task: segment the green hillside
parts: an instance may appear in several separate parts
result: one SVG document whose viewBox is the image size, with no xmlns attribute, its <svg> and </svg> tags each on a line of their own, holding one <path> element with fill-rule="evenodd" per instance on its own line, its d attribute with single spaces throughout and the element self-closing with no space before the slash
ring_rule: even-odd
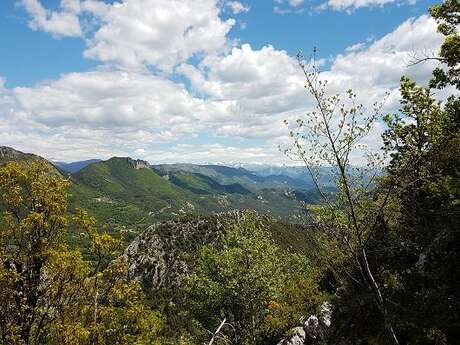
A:
<svg viewBox="0 0 460 345">
<path fill-rule="evenodd" d="M 129 158 L 114 158 L 100 163 L 91 164 L 72 176 L 77 183 L 97 191 L 104 196 L 115 199 L 120 199 L 138 205 L 147 210 L 152 207 L 152 211 L 168 206 L 175 206 L 187 199 L 186 193 L 155 173 L 153 170 L 146 166 L 138 167 L 135 166 L 135 161 Z"/>
<path fill-rule="evenodd" d="M 285 175 L 274 175 L 262 176 L 243 168 L 237 168 L 219 165 L 178 164 L 165 164 L 161 165 L 156 165 L 152 166 L 155 171 L 162 176 L 166 175 L 170 176 L 179 173 L 187 172 L 208 177 L 222 185 L 239 185 L 253 192 L 269 188 L 284 189 L 288 188 L 306 190 L 311 189 L 313 186 L 308 178 L 295 178 Z"/>
<path fill-rule="evenodd" d="M 249 190 L 238 183 L 221 184 L 212 178 L 206 175 L 199 173 L 193 173 L 186 171 L 178 171 L 166 175 L 171 182 L 176 185 L 191 191 L 195 193 L 202 194 L 231 193 L 245 194 L 249 194 L 251 192 Z"/>
<path fill-rule="evenodd" d="M 106 225 L 115 231 L 119 229 L 128 227 L 131 231 L 136 232 L 157 219 L 165 219 L 172 213 L 177 213 L 182 209 L 187 208 L 187 201 L 191 196 L 185 191 L 177 187 L 158 175 L 148 167 L 138 167 L 136 161 L 126 158 L 112 158 L 107 161 L 91 164 L 75 174 L 71 175 L 72 180 L 71 193 L 71 204 L 73 209 L 81 207 L 86 209 L 97 218 L 100 223 Z"/>
<path fill-rule="evenodd" d="M 266 178 L 257 176 L 244 169 L 219 166 L 203 166 L 182 164 L 150 167 L 147 162 L 126 157 L 115 157 L 105 161 L 95 162 L 72 174 L 60 170 L 51 163 L 36 155 L 23 153 L 10 148 L 1 148 L 0 162 L 42 160 L 48 163 L 52 172 L 68 177 L 72 183 L 70 189 L 70 209 L 73 213 L 78 208 L 84 208 L 97 219 L 98 224 L 115 234 L 125 233 L 127 241 L 154 222 L 172 219 L 186 215 L 203 215 L 226 211 L 251 209 L 285 222 L 297 223 L 302 211 L 301 202 L 310 202 L 311 197 L 306 190 L 296 190 L 289 184 L 274 183 Z M 77 235 L 71 240 L 76 243 L 82 240 Z"/>
<path fill-rule="evenodd" d="M 277 188 L 247 188 L 248 173 L 242 169 L 229 168 L 222 173 L 222 167 L 211 171 L 217 171 L 212 178 L 208 167 L 207 174 L 176 169 L 167 171 L 163 169 L 153 169 L 145 162 L 128 158 L 115 158 L 105 161 L 91 164 L 71 176 L 73 183 L 71 188 L 72 196 L 72 208 L 83 207 L 96 216 L 100 223 L 107 225 L 114 230 L 125 228 L 135 233 L 154 221 L 168 219 L 187 214 L 207 214 L 238 209 L 252 209 L 267 215 L 295 220 L 302 210 L 297 195 L 288 189 L 284 190 Z M 241 170 L 241 174 L 230 174 L 236 170 Z M 252 183 L 257 183 L 255 178 Z"/>
</svg>

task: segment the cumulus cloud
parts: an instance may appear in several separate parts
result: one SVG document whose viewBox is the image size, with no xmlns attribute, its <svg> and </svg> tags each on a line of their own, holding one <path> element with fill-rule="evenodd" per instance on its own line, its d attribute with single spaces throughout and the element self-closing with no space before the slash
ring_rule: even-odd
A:
<svg viewBox="0 0 460 345">
<path fill-rule="evenodd" d="M 34 30 L 41 30 L 49 33 L 58 38 L 63 37 L 78 37 L 82 35 L 82 32 L 79 20 L 79 14 L 81 10 L 80 5 L 80 0 L 61 0 L 59 10 L 55 11 L 45 9 L 38 0 L 20 0 L 19 4 L 27 11 L 31 18 L 28 26 Z"/>
<path fill-rule="evenodd" d="M 261 117 L 265 121 L 265 116 L 285 115 L 296 110 L 311 107 L 312 103 L 306 96 L 303 86 L 304 81 L 296 60 L 284 51 L 277 50 L 270 45 L 255 51 L 248 43 L 231 50 L 229 54 L 223 57 L 208 57 L 197 67 L 189 65 L 183 65 L 178 69 L 189 78 L 193 87 L 211 99 L 220 100 L 236 100 L 238 105 L 238 112 L 234 117 L 244 116 L 245 120 Z M 428 79 L 434 65 L 429 63 L 408 67 L 411 54 L 418 51 L 437 50 L 443 38 L 437 33 L 434 20 L 426 15 L 407 20 L 392 32 L 373 43 L 367 48 L 362 44 L 355 45 L 336 57 L 331 64 L 330 68 L 322 73 L 322 77 L 329 80 L 331 92 L 339 92 L 352 87 L 362 98 L 363 102 L 371 104 L 388 92 L 397 92 L 400 77 L 405 74 L 422 83 Z"/>
<path fill-rule="evenodd" d="M 233 48 L 229 54 L 223 57 L 206 57 L 198 68 L 190 65 L 183 65 L 178 69 L 189 78 L 194 88 L 217 100 L 236 100 L 241 112 L 246 116 L 252 114 L 274 114 L 290 110 L 299 106 L 303 101 L 303 79 L 295 60 L 284 51 L 277 50 L 271 46 L 266 46 L 258 50 L 254 50 L 248 43 L 241 46 Z"/>
<path fill-rule="evenodd" d="M 232 106 L 232 101 L 211 101 L 191 96 L 187 90 L 181 85 L 164 78 L 150 74 L 115 70 L 102 71 L 64 74 L 59 80 L 42 83 L 34 87 L 18 87 L 13 90 L 14 95 L 22 110 L 37 123 L 54 128 L 65 126 L 78 126 L 102 129 L 118 128 L 131 129 L 146 129 L 165 135 L 170 132 L 178 135 L 199 130 L 200 123 L 212 122 L 216 120 L 223 121 L 227 118 Z M 168 129 L 174 127 L 174 131 Z"/>
<path fill-rule="evenodd" d="M 215 0 L 146 0 L 142 1 L 130 0 L 125 0 L 120 3 L 115 3 L 100 10 L 97 14 L 101 24 L 92 38 L 88 39 L 88 46 L 84 53 L 85 57 L 105 62 L 115 63 L 125 67 L 134 68 L 144 65 L 153 65 L 160 69 L 170 71 L 177 63 L 185 61 L 197 53 L 209 54 L 223 49 L 227 43 L 226 35 L 235 23 L 234 19 L 222 20 L 219 16 L 219 8 Z"/>
<path fill-rule="evenodd" d="M 430 75 L 435 65 L 434 63 L 427 63 L 409 67 L 411 56 L 415 53 L 429 50 L 436 51 L 442 42 L 442 36 L 436 32 L 436 23 L 431 17 L 424 15 L 417 18 L 412 18 L 404 22 L 392 32 L 371 44 L 367 49 L 340 54 L 336 57 L 329 71 L 325 72 L 325 77 L 330 79 L 334 83 L 331 87 L 338 89 L 348 85 L 357 89 L 366 98 L 374 93 L 378 97 L 382 94 L 376 90 L 391 90 L 398 86 L 401 75 L 407 75 L 420 82 L 426 82 Z"/>
<path fill-rule="evenodd" d="M 46 9 L 39 0 L 20 0 L 20 5 L 24 7 L 30 16 L 29 26 L 34 30 L 40 30 L 51 33 L 54 37 L 83 36 L 87 45 L 83 55 L 88 58 L 130 69 L 142 69 L 150 65 L 158 69 L 170 72 L 175 65 L 184 61 L 197 54 L 209 54 L 222 51 L 228 44 L 227 34 L 235 24 L 235 19 L 222 20 L 219 15 L 221 9 L 219 0 L 122 0 L 111 3 L 93 0 L 61 0 L 59 9 L 55 11 Z M 237 1 L 231 1 L 227 4 L 234 14 L 249 11 L 248 7 Z M 89 27 L 83 35 L 80 20 L 85 15 Z"/>
<path fill-rule="evenodd" d="M 286 130 L 282 123 L 283 119 L 294 120 L 313 107 L 313 103 L 303 88 L 304 81 L 295 58 L 283 51 L 269 45 L 256 50 L 247 43 L 220 54 L 210 54 L 194 65 L 184 62 L 175 70 L 190 82 L 190 89 L 179 83 L 168 80 L 166 76 L 136 70 L 102 69 L 81 73 L 68 73 L 56 80 L 41 83 L 33 87 L 6 88 L 0 77 L 0 128 L 2 143 L 58 159 L 72 160 L 96 157 L 107 158 L 112 155 L 134 155 L 144 157 L 152 161 L 186 161 L 190 162 L 229 161 L 274 161 L 282 159 L 276 147 L 278 143 L 286 143 Z M 322 74 L 329 82 L 331 92 L 339 92 L 352 87 L 366 106 L 390 91 L 387 110 L 397 110 L 399 95 L 398 89 L 400 76 L 406 74 L 421 82 L 427 81 L 434 66 L 429 63 L 407 68 L 411 52 L 438 49 L 442 39 L 436 32 L 435 22 L 426 15 L 406 21 L 393 31 L 365 47 L 359 44 L 336 57 Z M 195 143 L 194 138 L 204 136 L 215 144 L 181 144 L 182 140 Z M 377 146 L 381 125 L 367 140 Z"/>
</svg>

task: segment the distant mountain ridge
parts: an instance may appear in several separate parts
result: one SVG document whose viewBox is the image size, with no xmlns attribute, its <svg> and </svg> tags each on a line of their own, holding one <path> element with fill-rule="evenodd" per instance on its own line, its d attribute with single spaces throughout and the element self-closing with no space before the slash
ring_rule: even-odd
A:
<svg viewBox="0 0 460 345">
<path fill-rule="evenodd" d="M 161 176 L 183 172 L 195 173 L 215 179 L 224 184 L 237 183 L 244 181 L 247 186 L 252 184 L 253 189 L 268 188 L 274 188 L 278 187 L 283 188 L 287 186 L 297 189 L 310 189 L 314 187 L 313 182 L 309 173 L 305 166 L 296 166 L 276 165 L 249 163 L 230 163 L 226 166 L 224 163 L 214 164 L 174 163 L 164 164 L 151 164 L 142 160 L 138 160 L 151 167 Z M 68 173 L 75 173 L 79 171 L 90 164 L 102 162 L 102 159 L 91 159 L 87 160 L 79 161 L 69 163 L 56 161 L 52 162 L 57 166 Z M 322 182 L 327 184 L 329 179 L 328 174 L 330 169 L 322 168 Z"/>
<path fill-rule="evenodd" d="M 79 161 L 67 163 L 67 162 L 54 161 L 53 163 L 65 171 L 71 173 L 75 173 L 87 166 L 91 164 L 100 162 L 103 160 L 97 159 L 88 159 L 90 160 Z"/>
<path fill-rule="evenodd" d="M 156 221 L 170 219 L 187 214 L 210 214 L 235 210 L 252 209 L 275 218 L 289 219 L 294 222 L 305 211 L 301 202 L 314 203 L 316 199 L 309 182 L 283 175 L 262 176 L 240 167 L 236 168 L 219 165 L 174 164 L 151 165 L 146 161 L 124 157 L 114 157 L 107 160 L 91 160 L 69 163 L 47 162 L 54 168 L 73 182 L 70 188 L 70 209 L 74 210 L 79 207 L 85 208 L 98 219 L 99 223 L 116 232 L 127 230 L 134 234 Z M 11 148 L 0 147 L 0 163 L 11 160 L 22 161 L 39 159 L 46 160 L 33 154 L 26 154 Z"/>
<path fill-rule="evenodd" d="M 309 176 L 293 177 L 281 174 L 275 175 L 263 175 L 253 171 L 240 167 L 232 167 L 221 165 L 209 165 L 187 164 L 163 164 L 159 165 L 152 165 L 152 168 L 162 175 L 173 174 L 179 171 L 186 171 L 192 173 L 200 174 L 208 176 L 223 184 L 238 183 L 242 185 L 250 190 L 254 191 L 266 188 L 282 188 L 305 189 L 309 189 L 313 188 L 313 184 Z"/>
</svg>

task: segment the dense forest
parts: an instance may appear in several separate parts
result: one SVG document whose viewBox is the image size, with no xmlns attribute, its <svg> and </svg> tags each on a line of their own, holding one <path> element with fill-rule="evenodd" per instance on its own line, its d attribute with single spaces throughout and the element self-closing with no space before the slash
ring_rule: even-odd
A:
<svg viewBox="0 0 460 345">
<path fill-rule="evenodd" d="M 94 163 L 70 176 L 38 156 L 3 155 L 0 164 L 0 344 L 22 345 L 101 344 L 271 344 L 288 345 L 317 344 L 460 344 L 460 252 L 460 34 L 460 1 L 449 0 L 428 9 L 445 39 L 437 55 L 417 59 L 416 65 L 432 59 L 440 63 L 423 86 L 402 75 L 400 87 L 400 110 L 393 114 L 382 114 L 383 99 L 372 109 L 363 108 L 352 90 L 331 96 L 313 57 L 298 56 L 299 73 L 304 73 L 306 91 L 315 103 L 315 110 L 286 125 L 293 145 L 282 149 L 287 156 L 303 163 L 310 179 L 305 184 L 293 179 L 289 183 L 310 190 L 309 196 L 296 191 L 293 196 L 278 189 L 287 182 L 251 176 L 241 170 L 235 175 L 225 175 L 223 168 L 208 166 L 215 179 L 209 178 L 203 171 L 177 170 L 163 165 L 151 170 L 140 162 L 117 159 Z M 360 142 L 382 118 L 386 125 L 381 152 L 365 153 L 368 164 L 353 166 L 351 158 L 360 153 Z M 152 210 L 166 210 L 159 219 Z M 324 179 L 325 166 L 329 177 Z"/>
</svg>

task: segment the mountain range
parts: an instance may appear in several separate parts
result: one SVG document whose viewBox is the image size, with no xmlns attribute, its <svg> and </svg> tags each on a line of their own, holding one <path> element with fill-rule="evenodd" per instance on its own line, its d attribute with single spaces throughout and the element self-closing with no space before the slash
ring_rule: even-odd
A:
<svg viewBox="0 0 460 345">
<path fill-rule="evenodd" d="M 70 209 L 84 208 L 98 220 L 99 224 L 116 232 L 125 231 L 134 235 L 155 221 L 166 220 L 189 214 L 200 215 L 234 210 L 253 209 L 260 213 L 287 222 L 296 223 L 304 211 L 303 203 L 315 203 L 315 197 L 311 180 L 301 178 L 301 174 L 296 175 L 272 174 L 262 174 L 239 167 L 232 167 L 220 165 L 174 164 L 152 165 L 145 161 L 126 157 L 113 157 L 107 160 L 91 160 L 69 163 L 47 161 L 39 156 L 18 151 L 12 148 L 0 147 L 0 164 L 10 161 L 44 160 L 52 170 L 71 180 L 70 195 Z"/>
</svg>

